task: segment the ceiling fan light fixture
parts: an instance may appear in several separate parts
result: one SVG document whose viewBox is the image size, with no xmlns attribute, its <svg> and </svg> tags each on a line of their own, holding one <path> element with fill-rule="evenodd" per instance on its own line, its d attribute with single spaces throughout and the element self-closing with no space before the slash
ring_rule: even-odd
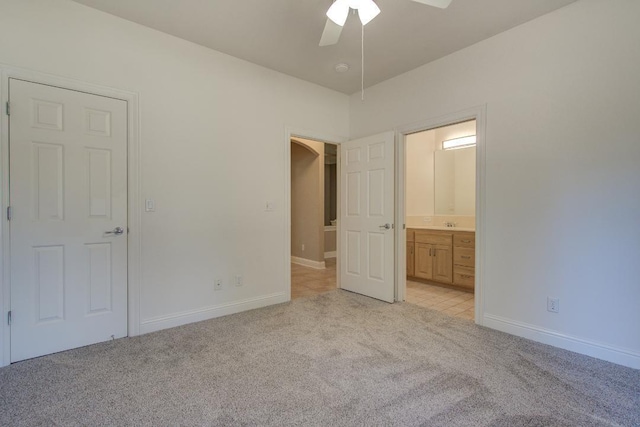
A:
<svg viewBox="0 0 640 427">
<path fill-rule="evenodd" d="M 336 0 L 329 9 L 326 14 L 328 18 L 336 24 L 340 26 L 344 26 L 349 12 L 349 0 Z"/>
<path fill-rule="evenodd" d="M 373 0 L 361 0 L 358 9 L 358 14 L 361 21 L 362 25 L 365 25 L 375 18 L 380 12 L 379 7 L 375 4 Z"/>
<path fill-rule="evenodd" d="M 443 9 L 445 9 L 451 4 L 452 0 L 412 0 L 415 2 Z"/>
</svg>

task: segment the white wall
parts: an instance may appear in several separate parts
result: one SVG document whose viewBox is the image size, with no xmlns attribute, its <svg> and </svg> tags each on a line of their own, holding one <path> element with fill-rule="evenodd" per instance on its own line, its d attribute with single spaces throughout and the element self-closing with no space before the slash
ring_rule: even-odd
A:
<svg viewBox="0 0 640 427">
<path fill-rule="evenodd" d="M 557 344 L 567 346 L 564 335 L 575 338 L 579 349 L 640 367 L 639 309 L 640 195 L 640 60 L 638 51 L 640 2 L 633 0 L 584 0 L 367 90 L 365 102 L 336 93 L 64 0 L 0 0 L 0 62 L 139 93 L 141 102 L 142 198 L 156 198 L 157 212 L 144 215 L 141 312 L 146 331 L 195 319 L 181 314 L 207 313 L 207 308 L 285 292 L 284 237 L 285 125 L 341 136 L 363 136 L 478 105 L 487 104 L 485 252 L 486 322 L 522 334 L 539 329 L 556 333 Z M 243 274 L 245 286 L 212 293 L 213 279 L 221 277 L 227 285 L 234 274 Z M 559 315 L 545 312 L 546 295 L 561 298 Z M 264 212 L 266 200 L 275 202 L 275 212 Z"/>
<path fill-rule="evenodd" d="M 583 0 L 369 89 L 364 102 L 352 95 L 350 113 L 351 137 L 360 137 L 486 104 L 486 175 L 484 228 L 485 236 L 485 324 L 491 326 L 640 368 L 640 157 L 640 24 L 640 2 L 633 0 Z M 546 311 L 546 296 L 560 298 L 560 314 L 553 314 Z"/>
<path fill-rule="evenodd" d="M 65 0 L 0 0 L 0 63 L 80 80 L 139 93 L 141 106 L 142 198 L 156 199 L 156 212 L 144 214 L 142 221 L 142 260 L 141 317 L 144 331 L 170 326 L 215 314 L 212 308 L 267 296 L 276 296 L 266 302 L 286 300 L 284 251 L 285 157 L 285 126 L 340 136 L 348 135 L 348 98 L 344 95 L 240 60 Z M 229 286 L 235 274 L 244 276 L 244 287 Z M 216 277 L 224 280 L 224 290 L 214 293 L 213 284 Z M 265 201 L 274 201 L 275 211 L 265 212 Z"/>
</svg>

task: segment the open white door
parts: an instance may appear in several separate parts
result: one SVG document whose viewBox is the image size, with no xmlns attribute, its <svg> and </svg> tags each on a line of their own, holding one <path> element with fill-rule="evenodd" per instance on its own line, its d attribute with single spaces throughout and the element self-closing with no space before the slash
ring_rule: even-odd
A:
<svg viewBox="0 0 640 427">
<path fill-rule="evenodd" d="M 14 79 L 10 79 L 10 201 L 12 212 L 10 224 L 11 288 L 11 358 L 12 362 L 121 337 L 127 336 L 127 102 L 116 99 Z"/>
<path fill-rule="evenodd" d="M 394 234 L 393 230 L 394 216 L 394 132 L 390 132 L 351 141 L 341 144 L 341 212 L 339 228 L 341 234 L 340 263 L 340 288 L 389 302 L 394 302 Z"/>
</svg>

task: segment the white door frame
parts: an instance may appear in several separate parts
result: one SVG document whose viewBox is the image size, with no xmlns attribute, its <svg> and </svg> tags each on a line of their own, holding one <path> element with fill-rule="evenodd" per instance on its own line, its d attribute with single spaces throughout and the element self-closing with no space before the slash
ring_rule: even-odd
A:
<svg viewBox="0 0 640 427">
<path fill-rule="evenodd" d="M 475 324 L 483 325 L 484 311 L 485 235 L 485 215 L 486 189 L 485 170 L 486 104 L 461 111 L 403 126 L 396 128 L 396 216 L 397 220 L 396 235 L 396 284 L 396 301 L 404 301 L 406 296 L 406 249 L 405 216 L 405 157 L 406 135 L 474 119 L 476 120 L 476 245 L 475 294 Z"/>
<path fill-rule="evenodd" d="M 348 138 L 337 136 L 311 130 L 306 130 L 287 126 L 285 127 L 284 152 L 285 175 L 284 176 L 285 187 L 284 192 L 284 216 L 285 220 L 284 227 L 284 253 L 285 289 L 284 291 L 287 296 L 287 300 L 291 300 L 291 139 L 295 137 L 333 144 L 338 146 L 337 160 L 338 158 L 337 168 L 338 180 L 340 169 L 340 144 L 348 140 Z M 336 249 L 340 248 L 340 235 L 341 225 L 338 220 L 336 235 Z M 336 270 L 339 271 L 340 265 L 339 252 L 336 257 Z M 338 202 L 337 211 L 337 217 L 340 217 L 341 206 Z M 337 186 L 337 197 L 340 201 L 340 185 Z M 338 274 L 336 278 L 338 289 L 340 286 Z"/>
<path fill-rule="evenodd" d="M 0 123 L 0 149 L 1 161 L 0 165 L 1 210 L 0 233 L 1 237 L 0 258 L 2 262 L 2 273 L 0 277 L 0 307 L 1 311 L 0 322 L 0 367 L 10 365 L 10 327 L 7 321 L 7 315 L 10 308 L 10 247 L 9 224 L 6 213 L 9 202 L 9 121 L 5 108 L 9 95 L 9 79 L 13 78 L 91 94 L 119 99 L 127 102 L 128 166 L 128 225 L 129 229 L 128 242 L 128 276 L 128 336 L 135 336 L 140 334 L 140 278 L 141 244 L 140 167 L 139 97 L 137 93 L 92 84 L 80 81 L 0 64 L 0 100 L 2 108 Z"/>
</svg>

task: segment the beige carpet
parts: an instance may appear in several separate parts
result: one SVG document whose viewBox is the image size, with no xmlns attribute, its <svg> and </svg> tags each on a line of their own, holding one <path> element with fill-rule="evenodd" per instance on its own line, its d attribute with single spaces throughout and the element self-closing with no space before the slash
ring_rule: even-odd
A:
<svg viewBox="0 0 640 427">
<path fill-rule="evenodd" d="M 124 339 L 27 361 L 0 370 L 0 426 L 188 426 L 227 425 L 383 426 L 390 425 L 461 426 L 640 426 L 640 372 L 475 326 L 470 322 L 408 304 L 388 304 L 338 290 L 323 295 L 129 339 Z"/>
</svg>

